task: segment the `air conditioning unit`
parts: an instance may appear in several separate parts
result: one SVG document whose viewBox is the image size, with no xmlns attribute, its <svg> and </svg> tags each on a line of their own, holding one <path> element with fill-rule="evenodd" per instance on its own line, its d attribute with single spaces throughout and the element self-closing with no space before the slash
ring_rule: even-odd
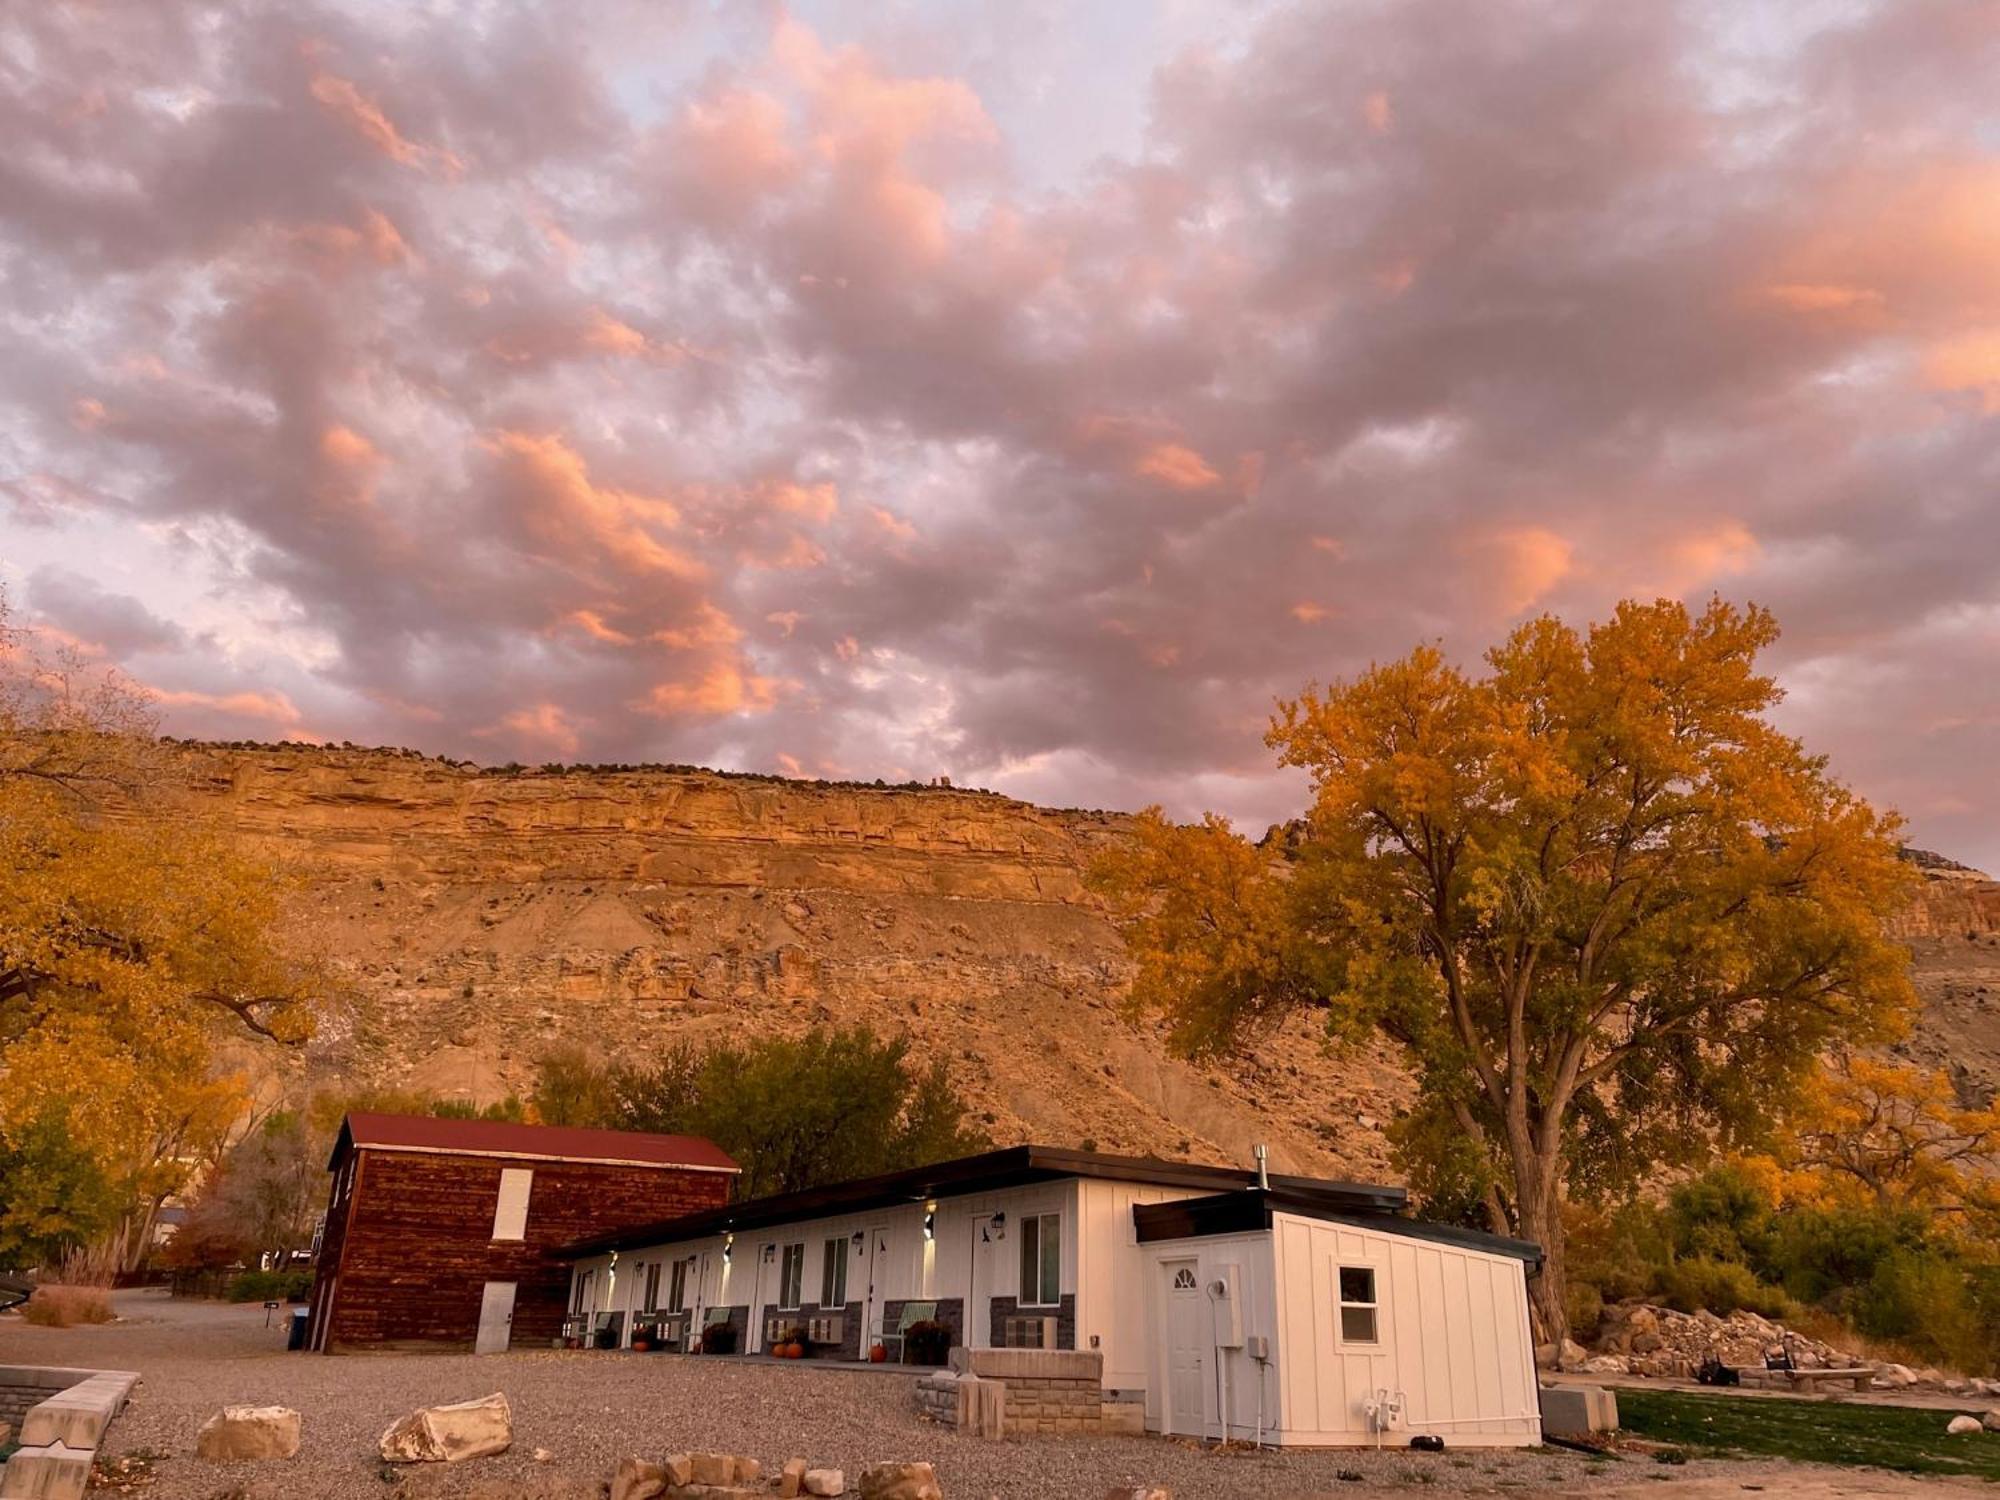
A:
<svg viewBox="0 0 2000 1500">
<path fill-rule="evenodd" d="M 816 1344 L 841 1344 L 844 1338 L 844 1315 L 827 1315 L 808 1319 L 808 1339 Z"/>
<path fill-rule="evenodd" d="M 1027 1317 L 1009 1317 L 1003 1320 L 1003 1342 L 1005 1347 L 1018 1348 L 1054 1349 L 1058 1347 L 1058 1319 L 1051 1316 L 1031 1316 Z"/>
<path fill-rule="evenodd" d="M 787 1317 L 769 1317 L 765 1323 L 764 1341 L 767 1346 L 782 1342 L 797 1320 Z"/>
</svg>

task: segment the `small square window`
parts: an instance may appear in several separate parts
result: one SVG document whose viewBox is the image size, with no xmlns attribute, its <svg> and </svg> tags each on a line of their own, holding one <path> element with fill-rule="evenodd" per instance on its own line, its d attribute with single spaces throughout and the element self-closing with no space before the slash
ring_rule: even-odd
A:
<svg viewBox="0 0 2000 1500">
<path fill-rule="evenodd" d="M 1374 1268 L 1342 1266 L 1337 1268 L 1340 1338 L 1343 1343 L 1378 1343 L 1379 1336 L 1375 1273 Z"/>
</svg>

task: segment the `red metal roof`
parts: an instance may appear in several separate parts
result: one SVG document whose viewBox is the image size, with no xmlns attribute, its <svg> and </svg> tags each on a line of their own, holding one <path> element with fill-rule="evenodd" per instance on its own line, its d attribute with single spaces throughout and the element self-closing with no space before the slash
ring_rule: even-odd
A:
<svg viewBox="0 0 2000 1500">
<path fill-rule="evenodd" d="M 741 1171 L 732 1158 L 712 1142 L 698 1137 L 585 1128 L 532 1125 L 503 1121 L 458 1119 L 363 1112 L 348 1114 L 336 1142 L 330 1167 L 339 1161 L 349 1143 L 358 1148 L 686 1168 L 733 1173 Z"/>
</svg>

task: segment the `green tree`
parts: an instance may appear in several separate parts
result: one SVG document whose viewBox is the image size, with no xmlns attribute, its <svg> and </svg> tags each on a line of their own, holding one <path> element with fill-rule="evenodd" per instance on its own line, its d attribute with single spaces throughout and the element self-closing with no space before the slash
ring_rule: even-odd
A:
<svg viewBox="0 0 2000 1500">
<path fill-rule="evenodd" d="M 705 1136 L 729 1151 L 743 1169 L 736 1188 L 741 1196 L 757 1197 L 920 1165 L 984 1149 L 989 1140 L 968 1122 L 962 1101 L 943 1062 L 917 1068 L 903 1039 L 880 1040 L 864 1027 L 845 1029 L 816 1028 L 796 1038 L 775 1038 L 700 1052 L 683 1042 L 670 1046 L 651 1063 L 600 1068 L 579 1051 L 565 1049 L 545 1057 L 534 1096 L 539 1111 L 546 1097 L 569 1123 Z"/>
<path fill-rule="evenodd" d="M 0 1144 L 0 1268 L 25 1269 L 60 1264 L 66 1256 L 109 1231 L 129 1201 L 95 1156 L 75 1142 L 64 1117 L 51 1110 L 19 1124 Z"/>
<path fill-rule="evenodd" d="M 537 1082 L 527 1102 L 537 1122 L 559 1126 L 601 1126 L 615 1114 L 617 1102 L 607 1073 L 580 1048 L 572 1046 L 552 1049 L 537 1060 Z"/>
<path fill-rule="evenodd" d="M 1166 1011 L 1181 1045 L 1198 1052 L 1239 1045 L 1258 1021 L 1305 1006 L 1325 1008 L 1338 1031 L 1378 1028 L 1403 1046 L 1418 1078 L 1424 1123 L 1400 1137 L 1406 1149 L 1449 1140 L 1456 1191 L 1477 1197 L 1489 1225 L 1540 1242 L 1547 1260 L 1530 1293 L 1543 1340 L 1567 1333 L 1562 1205 L 1567 1192 L 1618 1193 L 1661 1163 L 1691 1162 L 1750 1133 L 1801 1086 L 1830 1042 L 1884 1037 L 1904 1024 L 1912 1002 L 1903 950 L 1884 936 L 1881 919 L 1908 899 L 1909 876 L 1897 857 L 1895 819 L 1878 815 L 1765 717 L 1780 691 L 1755 663 L 1777 634 L 1768 612 L 1714 601 L 1698 615 L 1665 600 L 1626 604 L 1583 634 L 1549 616 L 1523 624 L 1470 676 L 1432 647 L 1280 704 L 1267 738 L 1282 763 L 1308 772 L 1314 804 L 1292 836 L 1252 846 L 1217 819 L 1185 828 L 1148 813 L 1130 847 L 1107 856 L 1096 879 L 1122 912 L 1138 967 L 1134 1003 Z M 1407 1162 L 1416 1177 L 1441 1164 L 1421 1156 Z"/>
</svg>

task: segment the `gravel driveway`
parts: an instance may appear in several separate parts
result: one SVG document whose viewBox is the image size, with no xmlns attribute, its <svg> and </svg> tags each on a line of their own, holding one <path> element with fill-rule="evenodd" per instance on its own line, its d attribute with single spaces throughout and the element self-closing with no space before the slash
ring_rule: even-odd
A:
<svg viewBox="0 0 2000 1500">
<path fill-rule="evenodd" d="M 132 1491 L 161 1500 L 279 1500 L 421 1497 L 585 1499 L 624 1454 L 709 1449 L 755 1454 L 771 1468 L 794 1454 L 856 1475 L 869 1462 L 924 1459 L 935 1463 L 950 1500 L 1098 1500 L 1111 1485 L 1167 1483 L 1179 1500 L 1330 1495 L 1349 1500 L 1434 1493 L 1578 1494 L 1604 1499 L 1609 1480 L 1645 1481 L 1644 1493 L 1658 1496 L 1704 1478 L 1723 1484 L 1713 1494 L 1739 1494 L 1746 1481 L 1806 1494 L 1785 1466 L 1695 1463 L 1667 1475 L 1650 1465 L 1602 1465 L 1562 1451 L 1498 1453 L 1211 1452 L 1159 1438 L 1092 1437 L 989 1441 L 961 1437 L 914 1415 L 910 1376 L 762 1362 L 688 1359 L 676 1356 L 544 1351 L 494 1356 L 355 1355 L 331 1357 L 285 1353 L 279 1318 L 266 1330 L 262 1308 L 172 1301 L 160 1292 L 119 1293 L 120 1323 L 100 1328 L 42 1329 L 0 1318 L 0 1362 L 136 1369 L 145 1377 L 105 1445 L 107 1455 L 153 1454 L 150 1482 Z M 375 1441 L 393 1418 L 416 1406 L 480 1396 L 504 1390 L 515 1414 L 515 1445 L 506 1455 L 461 1465 L 385 1470 L 375 1458 Z M 192 1458 L 195 1429 L 224 1403 L 282 1404 L 304 1413 L 303 1450 L 291 1463 L 222 1468 Z M 1825 1495 L 1897 1493 L 1886 1475 L 1847 1475 L 1874 1487 L 1820 1490 Z"/>
</svg>

